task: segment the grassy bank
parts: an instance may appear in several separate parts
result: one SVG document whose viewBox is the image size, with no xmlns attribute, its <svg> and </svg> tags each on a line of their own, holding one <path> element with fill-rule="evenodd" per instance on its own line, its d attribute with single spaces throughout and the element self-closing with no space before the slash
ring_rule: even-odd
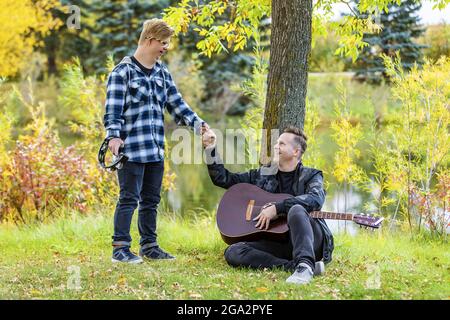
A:
<svg viewBox="0 0 450 320">
<path fill-rule="evenodd" d="M 112 224 L 112 216 L 98 215 L 97 216 L 64 218 L 50 224 L 21 227 L 0 225 L 1 256 L 0 261 L 0 299 L 450 299 L 450 252 L 448 244 L 422 237 L 411 240 L 408 234 L 361 233 L 357 236 L 335 235 L 336 246 L 332 263 L 327 266 L 326 275 L 315 279 L 311 285 L 302 287 L 285 284 L 285 279 L 290 275 L 282 271 L 259 271 L 230 268 L 223 259 L 223 251 L 227 246 L 221 241 L 212 218 L 202 218 L 195 221 L 187 221 L 176 218 L 162 217 L 159 222 L 159 236 L 161 246 L 177 256 L 177 261 L 146 262 L 140 265 L 113 265 L 110 261 L 111 254 L 110 239 Z M 133 250 L 137 250 L 138 234 L 133 223 Z M 80 288 L 76 290 L 76 274 L 79 269 Z"/>
</svg>

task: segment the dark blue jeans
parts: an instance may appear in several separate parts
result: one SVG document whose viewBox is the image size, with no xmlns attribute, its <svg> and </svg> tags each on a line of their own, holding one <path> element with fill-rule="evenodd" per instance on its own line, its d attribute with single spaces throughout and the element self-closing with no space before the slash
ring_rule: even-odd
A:
<svg viewBox="0 0 450 320">
<path fill-rule="evenodd" d="M 118 177 L 120 189 L 120 195 L 116 207 L 114 218 L 114 225 L 113 246 L 131 246 L 130 227 L 134 211 L 139 205 L 138 214 L 138 229 L 141 237 L 140 241 L 140 245 L 156 245 L 157 236 L 156 231 L 157 208 L 160 201 L 160 195 L 164 169 L 164 162 L 143 163 L 127 162 L 122 169 L 118 170 Z"/>
</svg>

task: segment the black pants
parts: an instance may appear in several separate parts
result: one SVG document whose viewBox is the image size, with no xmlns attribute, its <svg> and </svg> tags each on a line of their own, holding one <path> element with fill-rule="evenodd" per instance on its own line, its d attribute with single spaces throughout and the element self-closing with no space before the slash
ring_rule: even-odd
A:
<svg viewBox="0 0 450 320">
<path fill-rule="evenodd" d="M 160 194 L 164 169 L 164 162 L 162 162 L 144 163 L 127 162 L 122 169 L 118 170 L 118 177 L 120 188 L 120 196 L 116 206 L 114 218 L 114 226 L 113 245 L 118 246 L 130 246 L 131 242 L 130 229 L 133 213 L 139 204 L 138 215 L 138 227 L 141 238 L 140 245 L 148 244 L 155 245 L 157 242 L 156 225 L 157 213 L 157 208 L 160 201 Z"/>
<path fill-rule="evenodd" d="M 263 268 L 273 268 L 278 267 L 288 271 L 293 271 L 299 263 L 303 262 L 308 264 L 314 271 L 315 262 L 322 260 L 323 248 L 323 233 L 320 224 L 314 219 L 310 217 L 305 209 L 300 205 L 294 205 L 288 212 L 287 220 L 289 228 L 289 239 L 284 242 L 278 242 L 266 240 L 262 240 L 253 242 L 242 242 L 236 243 L 228 247 L 225 251 L 225 259 L 231 266 L 238 267 Z"/>
</svg>

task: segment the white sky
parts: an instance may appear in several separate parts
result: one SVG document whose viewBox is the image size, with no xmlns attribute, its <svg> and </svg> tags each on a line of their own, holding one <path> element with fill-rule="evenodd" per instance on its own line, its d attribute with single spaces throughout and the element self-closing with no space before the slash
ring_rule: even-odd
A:
<svg viewBox="0 0 450 320">
<path fill-rule="evenodd" d="M 423 1 L 421 10 L 419 11 L 419 15 L 421 18 L 423 24 L 435 24 L 440 23 L 444 21 L 450 24 L 450 4 L 448 4 L 446 8 L 441 11 L 437 9 L 433 10 L 432 7 L 432 3 L 429 1 Z M 349 12 L 348 7 L 344 4 L 336 4 L 336 14 L 338 15 L 342 12 Z"/>
<path fill-rule="evenodd" d="M 447 5 L 446 8 L 441 11 L 440 12 L 437 8 L 436 10 L 432 10 L 432 5 L 429 1 L 425 1 L 427 2 L 424 2 L 420 11 L 420 15 L 424 24 L 434 24 L 439 23 L 445 21 L 446 23 L 450 23 L 450 4 Z"/>
</svg>

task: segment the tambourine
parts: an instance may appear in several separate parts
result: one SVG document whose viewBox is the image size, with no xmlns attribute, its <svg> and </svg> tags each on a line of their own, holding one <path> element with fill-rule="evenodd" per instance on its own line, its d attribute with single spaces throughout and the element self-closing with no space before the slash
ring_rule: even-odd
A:
<svg viewBox="0 0 450 320">
<path fill-rule="evenodd" d="M 103 142 L 99 150 L 98 155 L 98 160 L 102 168 L 107 169 L 105 170 L 111 171 L 120 170 L 127 161 L 128 157 L 123 153 L 123 149 L 122 145 L 119 149 L 119 153 L 117 156 L 113 155 L 112 154 L 111 161 L 112 162 L 106 163 L 105 164 L 105 159 L 109 158 L 107 156 L 109 148 L 108 147 L 109 141 L 113 138 L 106 138 Z"/>
</svg>

